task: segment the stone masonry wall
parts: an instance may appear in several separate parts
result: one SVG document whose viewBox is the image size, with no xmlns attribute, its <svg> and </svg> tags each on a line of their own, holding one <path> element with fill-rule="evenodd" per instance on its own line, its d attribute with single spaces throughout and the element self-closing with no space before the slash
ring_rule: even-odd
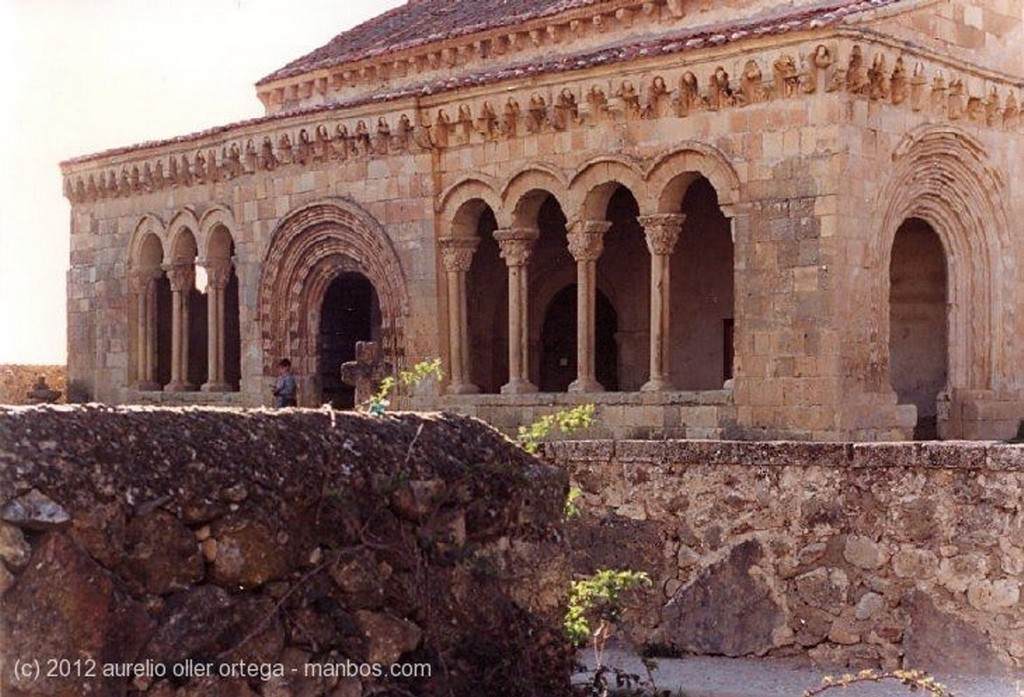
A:
<svg viewBox="0 0 1024 697">
<path fill-rule="evenodd" d="M 0 692 L 11 697 L 47 696 L 262 697 L 394 695 L 558 695 L 567 689 L 571 657 L 561 631 L 561 605 L 569 582 L 561 519 L 566 487 L 565 473 L 536 461 L 479 421 L 456 416 L 392 415 L 376 419 L 345 413 L 136 408 L 118 409 L 93 407 L 0 408 L 0 637 Z M 428 677 L 367 677 L 367 669 L 389 672 L 394 665 L 431 672 Z"/>
<path fill-rule="evenodd" d="M 593 441 L 549 443 L 547 458 L 564 466 L 582 489 L 582 515 L 569 527 L 575 573 L 590 573 L 599 568 L 642 568 L 654 578 L 654 588 L 631 613 L 627 628 L 634 639 L 666 652 L 737 656 L 760 655 L 802 655 L 824 664 L 903 666 L 946 672 L 1024 671 L 1024 604 L 1020 595 L 1024 574 L 1024 446 L 976 443 L 857 444 L 761 443 L 719 441 Z"/>
</svg>

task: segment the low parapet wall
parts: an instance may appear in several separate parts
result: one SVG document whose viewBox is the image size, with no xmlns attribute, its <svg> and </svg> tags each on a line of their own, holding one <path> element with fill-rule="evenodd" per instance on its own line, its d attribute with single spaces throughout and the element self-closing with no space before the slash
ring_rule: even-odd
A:
<svg viewBox="0 0 1024 697">
<path fill-rule="evenodd" d="M 664 652 L 715 655 L 805 655 L 823 664 L 905 666 L 945 672 L 1020 672 L 1024 662 L 1024 446 L 973 442 L 846 444 L 788 442 L 668 441 L 586 441 L 548 443 L 546 457 L 565 467 L 582 490 L 582 515 L 569 526 L 576 573 L 611 567 L 645 569 L 655 580 L 655 589 L 630 614 L 628 627 L 635 639 Z"/>
<path fill-rule="evenodd" d="M 283 697 L 372 694 L 486 696 L 565 694 L 572 661 L 561 627 L 569 576 L 561 515 L 567 486 L 565 473 L 534 459 L 479 421 L 448 415 L 389 415 L 380 418 L 321 412 L 89 407 L 0 408 L 0 694 L 15 696 Z"/>
</svg>

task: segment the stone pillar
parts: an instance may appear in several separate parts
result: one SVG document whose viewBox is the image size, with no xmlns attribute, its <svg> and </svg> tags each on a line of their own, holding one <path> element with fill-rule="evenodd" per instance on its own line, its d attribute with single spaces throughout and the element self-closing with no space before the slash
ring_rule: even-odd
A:
<svg viewBox="0 0 1024 697">
<path fill-rule="evenodd" d="M 537 392 L 537 387 L 529 380 L 529 330 L 528 263 L 540 232 L 533 228 L 507 228 L 495 231 L 494 236 L 499 244 L 501 257 L 505 260 L 508 268 L 509 330 L 508 334 L 509 366 L 509 382 L 500 389 L 503 394 L 520 394 Z"/>
<path fill-rule="evenodd" d="M 670 265 L 671 255 L 676 244 L 685 218 L 685 214 L 657 214 L 640 217 L 639 222 L 644 227 L 646 241 L 651 257 L 650 347 L 650 368 L 649 381 L 642 386 L 642 391 L 663 391 L 672 389 L 669 373 L 671 339 L 670 328 Z"/>
<path fill-rule="evenodd" d="M 133 383 L 135 389 L 141 391 L 159 391 L 161 387 L 156 381 L 156 281 L 162 274 L 161 268 L 155 267 L 135 271 L 131 277 L 132 288 L 136 295 L 137 312 L 136 327 L 136 374 Z"/>
<path fill-rule="evenodd" d="M 194 386 L 188 383 L 189 341 L 189 296 L 195 282 L 194 265 L 190 262 L 176 262 L 165 266 L 172 292 L 171 379 L 165 390 L 176 392 L 193 390 Z"/>
<path fill-rule="evenodd" d="M 467 307 L 466 276 L 471 266 L 473 256 L 479 244 L 479 238 L 447 237 L 439 240 L 443 263 L 447 275 L 448 293 L 448 314 L 450 361 L 450 382 L 447 390 L 449 394 L 476 394 L 480 389 L 470 381 L 471 361 Z"/>
<path fill-rule="evenodd" d="M 203 264 L 207 274 L 208 330 L 208 381 L 201 386 L 201 390 L 208 392 L 222 392 L 231 391 L 231 386 L 224 380 L 225 352 L 225 301 L 226 289 L 231 276 L 232 264 L 230 258 L 209 259 Z"/>
<path fill-rule="evenodd" d="M 603 236 L 611 226 L 609 221 L 577 220 L 571 224 L 567 235 L 569 250 L 577 264 L 577 378 L 568 388 L 570 392 L 602 392 L 605 388 L 596 380 L 595 371 L 596 267 L 596 263 L 603 250 Z"/>
</svg>

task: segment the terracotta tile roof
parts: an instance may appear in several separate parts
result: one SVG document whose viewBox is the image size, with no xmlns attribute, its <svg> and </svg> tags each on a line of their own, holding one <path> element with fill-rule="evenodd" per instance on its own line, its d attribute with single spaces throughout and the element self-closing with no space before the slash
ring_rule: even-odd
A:
<svg viewBox="0 0 1024 697">
<path fill-rule="evenodd" d="M 413 0 L 338 35 L 327 44 L 296 60 L 260 80 L 257 85 L 323 68 L 369 58 L 386 53 L 503 26 L 507 26 L 585 6 L 597 4 L 608 0 Z"/>
<path fill-rule="evenodd" d="M 142 150 L 190 142 L 249 126 L 264 124 L 299 116 L 338 111 L 371 103 L 384 103 L 408 97 L 433 95 L 466 87 L 484 85 L 536 75 L 567 72 L 644 57 L 677 53 L 730 43 L 753 37 L 768 36 L 831 26 L 855 14 L 903 3 L 908 5 L 915 0 L 860 0 L 856 2 L 837 0 L 824 0 L 808 6 L 746 20 L 680 31 L 644 41 L 622 43 L 598 50 L 558 57 L 542 62 L 519 63 L 497 69 L 462 75 L 364 95 L 357 98 L 318 106 L 306 107 L 241 121 L 174 138 L 147 142 L 68 159 L 60 165 L 71 165 Z M 430 6 L 435 0 L 420 0 Z M 478 0 L 491 3 L 498 0 Z"/>
</svg>

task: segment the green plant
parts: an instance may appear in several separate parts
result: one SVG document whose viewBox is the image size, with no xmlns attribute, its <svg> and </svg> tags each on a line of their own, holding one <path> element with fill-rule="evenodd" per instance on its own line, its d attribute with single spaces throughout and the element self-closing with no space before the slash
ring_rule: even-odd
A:
<svg viewBox="0 0 1024 697">
<path fill-rule="evenodd" d="M 576 486 L 571 486 L 568 492 L 563 508 L 563 514 L 566 520 L 581 516 L 581 510 L 576 502 L 583 492 L 581 488 Z"/>
<path fill-rule="evenodd" d="M 538 454 L 542 440 L 555 430 L 567 435 L 584 428 L 591 426 L 594 420 L 595 408 L 594 404 L 586 404 L 544 416 L 528 425 L 519 427 L 516 439 L 518 445 L 531 454 Z"/>
<path fill-rule="evenodd" d="M 920 690 L 941 697 L 954 697 L 953 693 L 947 691 L 944 685 L 937 682 L 923 671 L 909 670 L 879 671 L 868 669 L 855 674 L 848 674 L 837 677 L 828 676 L 824 678 L 820 686 L 804 691 L 804 697 L 815 697 L 833 689 L 847 688 L 851 685 L 870 682 L 878 683 L 888 680 L 896 681 L 905 685 L 911 693 Z"/>
<path fill-rule="evenodd" d="M 397 376 L 388 376 L 383 379 L 377 392 L 359 407 L 372 415 L 383 415 L 390 404 L 390 396 L 397 390 L 407 390 L 432 377 L 441 380 L 444 375 L 440 358 L 435 358 L 430 360 L 421 361 L 407 370 L 400 371 Z"/>
</svg>

